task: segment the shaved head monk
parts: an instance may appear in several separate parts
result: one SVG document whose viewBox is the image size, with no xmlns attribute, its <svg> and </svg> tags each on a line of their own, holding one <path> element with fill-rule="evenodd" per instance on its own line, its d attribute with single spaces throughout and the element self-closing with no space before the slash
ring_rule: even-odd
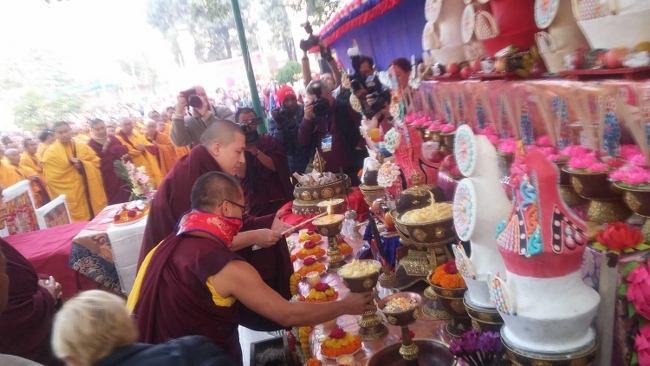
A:
<svg viewBox="0 0 650 366">
<path fill-rule="evenodd" d="M 140 265 L 147 254 L 166 237 L 173 233 L 178 221 L 191 207 L 190 195 L 192 186 L 202 174 L 213 171 L 222 172 L 234 177 L 242 177 L 245 173 L 245 162 L 244 153 L 246 146 L 244 133 L 235 123 L 228 121 L 217 121 L 209 126 L 202 135 L 200 145 L 194 147 L 189 154 L 180 159 L 166 176 L 153 199 L 145 231 L 139 261 Z M 234 238 L 232 248 L 255 268 L 268 285 L 282 295 L 285 299 L 290 299 L 289 280 L 293 270 L 286 241 L 280 233 L 289 227 L 279 219 L 279 214 L 255 217 L 244 214 L 242 232 Z M 241 319 L 243 325 L 255 330 L 274 330 L 281 329 L 280 325 L 268 321 L 244 309 Z M 262 249 L 252 251 L 252 245 L 259 245 Z"/>
<path fill-rule="evenodd" d="M 18 149 L 8 149 L 5 153 L 9 163 L 21 180 L 30 180 L 30 186 L 34 195 L 36 208 L 39 208 L 50 202 L 50 197 L 46 185 L 41 179 L 36 171 L 26 166 L 21 166 L 20 163 L 21 158 Z"/>
<path fill-rule="evenodd" d="M 238 335 L 238 323 L 242 307 L 246 306 L 281 324 L 285 327 L 319 324 L 345 314 L 360 314 L 365 310 L 374 310 L 372 293 L 358 294 L 350 293 L 340 301 L 318 304 L 303 302 L 289 302 L 266 284 L 252 266 L 231 250 L 233 239 L 242 224 L 241 218 L 245 210 L 243 192 L 235 179 L 223 173 L 211 172 L 203 175 L 196 181 L 191 192 L 191 211 L 180 220 L 177 234 L 169 236 L 148 254 L 139 271 L 127 305 L 134 313 L 142 341 L 150 343 L 162 343 L 169 339 L 190 335 L 203 335 L 226 350 L 238 365 L 243 365 Z"/>
<path fill-rule="evenodd" d="M 53 127 L 54 133 L 57 140 L 45 151 L 43 160 L 45 180 L 52 196 L 57 197 L 62 194 L 66 194 L 66 199 L 70 213 L 73 222 L 88 221 L 95 217 L 107 204 L 100 168 L 100 159 L 87 144 L 72 140 L 70 128 L 68 122 L 56 122 Z"/>
<path fill-rule="evenodd" d="M 162 175 L 160 170 L 158 161 L 156 157 L 157 153 L 157 148 L 148 142 L 146 138 L 134 130 L 134 123 L 132 119 L 128 118 L 123 118 L 120 122 L 120 130 L 116 135 L 122 144 L 127 147 L 131 159 L 136 167 L 145 167 L 146 173 L 152 181 L 157 189 L 160 184 L 162 179 Z"/>
<path fill-rule="evenodd" d="M 150 119 L 145 122 L 145 136 L 148 142 L 157 148 L 156 156 L 161 173 L 163 177 L 171 170 L 178 158 L 176 153 L 176 149 L 169 137 L 157 130 L 157 123 L 159 122 Z"/>
<path fill-rule="evenodd" d="M 127 202 L 131 196 L 126 182 L 117 176 L 114 165 L 115 160 L 121 160 L 124 155 L 128 155 L 128 149 L 115 137 L 109 135 L 105 123 L 100 119 L 95 119 L 91 121 L 91 138 L 87 143 L 90 148 L 92 148 L 100 159 L 100 168 L 108 203 L 110 205 Z"/>
</svg>

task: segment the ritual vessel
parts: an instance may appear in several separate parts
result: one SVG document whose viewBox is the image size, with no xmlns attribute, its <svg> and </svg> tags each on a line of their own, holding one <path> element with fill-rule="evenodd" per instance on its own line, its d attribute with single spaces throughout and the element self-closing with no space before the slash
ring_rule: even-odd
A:
<svg viewBox="0 0 650 366">
<path fill-rule="evenodd" d="M 322 205 L 318 205 L 324 201 L 340 198 L 344 199 L 349 192 L 350 184 L 350 179 L 344 174 L 336 174 L 329 172 L 324 172 L 325 162 L 317 149 L 312 164 L 313 171 L 307 174 L 301 175 L 296 174 L 298 183 L 294 189 L 294 199 L 291 211 L 295 214 L 307 215 L 320 213 Z"/>
</svg>

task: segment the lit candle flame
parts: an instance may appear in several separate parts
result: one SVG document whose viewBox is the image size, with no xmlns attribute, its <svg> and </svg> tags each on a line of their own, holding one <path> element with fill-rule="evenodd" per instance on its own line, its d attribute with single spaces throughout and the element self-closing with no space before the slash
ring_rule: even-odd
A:
<svg viewBox="0 0 650 366">
<path fill-rule="evenodd" d="M 328 218 L 331 218 L 332 214 L 331 205 L 328 205 L 327 211 L 328 215 Z"/>
</svg>

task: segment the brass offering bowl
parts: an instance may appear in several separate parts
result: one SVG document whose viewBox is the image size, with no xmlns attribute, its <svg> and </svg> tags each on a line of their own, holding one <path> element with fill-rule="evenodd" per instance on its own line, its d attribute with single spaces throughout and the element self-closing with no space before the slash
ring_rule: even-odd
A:
<svg viewBox="0 0 650 366">
<path fill-rule="evenodd" d="M 486 308 L 474 305 L 468 299 L 469 292 L 466 292 L 463 301 L 467 313 L 471 319 L 472 327 L 473 328 L 482 332 L 490 331 L 498 333 L 504 323 L 503 319 L 495 308 Z"/>
<path fill-rule="evenodd" d="M 371 206 L 374 201 L 379 198 L 385 198 L 385 191 L 383 187 L 379 186 L 369 186 L 362 183 L 359 187 L 368 206 Z"/>
<path fill-rule="evenodd" d="M 322 201 L 317 204 L 320 213 L 328 213 L 328 207 L 331 207 L 331 214 L 344 214 L 344 210 L 343 210 L 345 202 L 345 198 L 335 198 Z"/>
<path fill-rule="evenodd" d="M 420 365 L 451 366 L 458 364 L 455 358 L 449 351 L 447 345 L 439 341 L 426 339 L 416 339 L 412 341 L 419 348 L 418 360 Z M 369 359 L 367 366 L 404 366 L 405 362 L 403 358 L 399 353 L 401 346 L 399 343 L 394 343 L 380 350 Z"/>
<path fill-rule="evenodd" d="M 452 216 L 440 220 L 413 224 L 401 222 L 401 218 L 407 212 L 399 213 L 395 211 L 391 211 L 391 215 L 395 224 L 395 226 L 401 237 L 407 243 L 411 243 L 418 248 L 427 249 L 445 245 L 456 240 L 456 234 Z"/>
<path fill-rule="evenodd" d="M 644 218 L 644 224 L 642 227 L 642 233 L 646 242 L 650 242 L 650 187 L 624 187 L 619 184 L 614 183 L 615 186 L 624 192 L 624 201 L 631 210 L 638 215 Z"/>
<path fill-rule="evenodd" d="M 446 327 L 446 331 L 451 335 L 455 337 L 460 337 L 465 332 L 472 328 L 472 323 L 464 304 L 464 296 L 467 288 L 448 289 L 435 285 L 429 281 L 432 290 L 437 295 L 441 305 L 444 310 L 451 315 L 451 320 Z M 433 272 L 428 276 L 430 277 Z"/>
<path fill-rule="evenodd" d="M 318 201 L 337 197 L 346 194 L 351 185 L 350 179 L 346 174 L 340 179 L 340 177 L 332 182 L 325 185 L 311 186 L 304 186 L 298 183 L 294 189 L 294 197 L 298 200 L 305 202 L 306 201 Z M 342 179 L 346 180 L 344 185 L 340 180 Z"/>
<path fill-rule="evenodd" d="M 358 321 L 360 338 L 364 341 L 369 341 L 381 339 L 388 334 L 388 329 L 383 323 L 382 317 L 376 313 L 376 310 L 372 311 L 366 311 Z M 341 275 L 339 270 L 339 275 L 347 288 L 354 293 L 362 293 L 371 291 L 376 287 L 379 277 L 381 269 L 381 263 L 375 260 L 360 260 L 360 262 L 373 262 L 379 264 L 379 269 L 375 272 L 363 276 L 355 277 L 346 277 Z"/>
<path fill-rule="evenodd" d="M 571 175 L 571 183 L 576 192 L 584 198 L 590 201 L 589 208 L 587 214 L 590 219 L 595 222 L 601 224 L 625 221 L 631 216 L 632 212 L 623 201 L 623 191 L 608 181 L 608 173 L 576 172 L 569 169 L 567 165 L 561 169 Z"/>
<path fill-rule="evenodd" d="M 576 192 L 571 183 L 571 178 L 570 174 L 566 171 L 562 169 L 567 163 L 565 160 L 560 162 L 555 162 L 555 164 L 558 168 L 560 175 L 560 181 L 559 188 L 560 196 L 565 203 L 570 207 L 575 207 L 583 205 L 587 203 L 588 201 L 582 197 Z"/>
<path fill-rule="evenodd" d="M 316 226 L 321 235 L 328 237 L 328 248 L 327 252 L 328 272 L 334 273 L 339 268 L 345 265 L 345 258 L 340 252 L 337 236 L 341 231 L 344 218 L 344 215 L 340 214 L 332 214 L 316 219 L 311 223 Z"/>
<path fill-rule="evenodd" d="M 411 338 L 408 326 L 417 320 L 422 300 L 419 294 L 409 292 L 401 292 L 383 298 L 377 305 L 384 315 L 390 324 L 401 327 L 402 335 L 402 344 L 398 352 L 404 360 L 406 365 L 419 365 L 419 347 L 415 344 Z M 416 305 L 411 308 L 401 311 L 396 311 L 392 312 L 383 310 L 387 303 L 396 298 L 405 298 L 416 301 Z"/>
</svg>

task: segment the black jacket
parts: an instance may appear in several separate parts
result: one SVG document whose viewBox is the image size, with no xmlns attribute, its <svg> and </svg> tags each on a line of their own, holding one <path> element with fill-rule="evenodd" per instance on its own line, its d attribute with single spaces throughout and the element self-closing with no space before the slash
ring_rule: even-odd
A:
<svg viewBox="0 0 650 366">
<path fill-rule="evenodd" d="M 187 336 L 156 345 L 138 343 L 116 349 L 113 353 L 96 364 L 96 366 L 212 366 L 237 366 L 237 363 L 223 350 L 215 345 L 206 338 L 201 336 Z"/>
</svg>

